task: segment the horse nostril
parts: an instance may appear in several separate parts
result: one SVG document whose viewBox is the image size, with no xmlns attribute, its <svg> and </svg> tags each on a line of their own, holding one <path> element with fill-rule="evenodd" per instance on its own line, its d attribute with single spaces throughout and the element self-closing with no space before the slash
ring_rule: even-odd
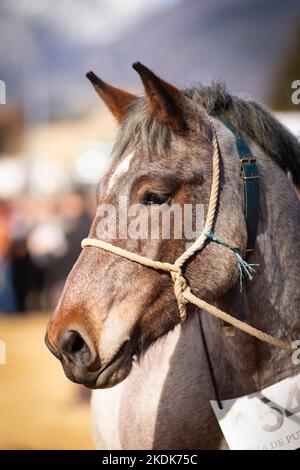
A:
<svg viewBox="0 0 300 470">
<path fill-rule="evenodd" d="M 56 350 L 49 340 L 48 335 L 48 333 L 46 333 L 44 340 L 46 345 L 50 351 L 57 359 L 61 360 L 61 356 L 60 352 Z"/>
<path fill-rule="evenodd" d="M 90 362 L 91 358 L 91 352 L 88 346 L 82 337 L 78 332 L 70 330 L 64 333 L 58 341 L 61 352 L 72 362 L 78 365 L 86 365 Z"/>
</svg>

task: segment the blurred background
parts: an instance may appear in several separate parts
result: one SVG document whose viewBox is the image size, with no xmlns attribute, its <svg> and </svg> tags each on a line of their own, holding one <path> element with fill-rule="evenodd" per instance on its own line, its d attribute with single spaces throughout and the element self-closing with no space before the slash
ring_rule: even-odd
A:
<svg viewBox="0 0 300 470">
<path fill-rule="evenodd" d="M 198 82 L 207 83 L 216 78 L 225 79 L 229 89 L 266 103 L 276 112 L 280 120 L 300 138 L 300 106 L 292 103 L 292 82 L 300 79 L 300 5 L 298 0 L 106 0 L 59 0 L 0 0 L 0 78 L 1 82 L 0 113 L 0 340 L 6 344 L 6 356 L 0 360 L 0 449 L 92 448 L 89 428 L 88 393 L 67 381 L 58 363 L 47 351 L 43 343 L 46 322 L 58 299 L 65 279 L 80 251 L 80 242 L 87 234 L 95 208 L 95 187 L 108 166 L 116 128 L 114 120 L 103 106 L 85 77 L 85 73 L 91 69 L 105 80 L 138 93 L 142 90 L 137 74 L 130 67 L 138 59 L 163 77 L 180 86 L 189 86 Z"/>
</svg>

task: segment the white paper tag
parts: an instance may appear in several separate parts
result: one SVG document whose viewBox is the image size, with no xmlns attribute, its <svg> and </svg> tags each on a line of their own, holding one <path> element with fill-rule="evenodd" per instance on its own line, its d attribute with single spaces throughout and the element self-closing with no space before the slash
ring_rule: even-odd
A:
<svg viewBox="0 0 300 470">
<path fill-rule="evenodd" d="M 259 392 L 254 393 L 243 397 L 222 401 L 223 409 L 220 409 L 216 401 L 210 402 L 230 449 L 235 450 L 292 450 L 300 448 L 300 374 L 293 377 L 288 378 Z"/>
</svg>

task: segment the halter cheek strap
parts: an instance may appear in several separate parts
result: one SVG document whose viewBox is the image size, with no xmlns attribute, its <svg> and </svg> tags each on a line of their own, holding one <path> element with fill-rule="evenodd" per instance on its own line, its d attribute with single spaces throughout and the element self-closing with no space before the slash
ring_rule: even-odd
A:
<svg viewBox="0 0 300 470">
<path fill-rule="evenodd" d="M 288 344 L 265 333 L 238 319 L 197 297 L 192 293 L 182 273 L 182 268 L 193 255 L 203 249 L 205 242 L 209 239 L 222 245 L 234 252 L 241 272 L 244 270 L 250 277 L 253 270 L 252 265 L 248 265 L 242 258 L 238 249 L 227 244 L 221 240 L 212 233 L 212 229 L 215 217 L 219 190 L 219 171 L 220 161 L 219 148 L 217 136 L 213 122 L 211 122 L 213 134 L 212 182 L 207 215 L 203 232 L 199 237 L 173 264 L 157 261 L 151 259 L 126 250 L 98 239 L 91 238 L 87 238 L 82 241 L 82 248 L 89 247 L 96 247 L 145 266 L 160 271 L 169 272 L 174 285 L 174 293 L 177 300 L 180 318 L 183 323 L 186 319 L 187 314 L 186 307 L 186 303 L 191 303 L 203 310 L 258 339 L 279 348 L 292 352 L 295 350 Z"/>
<path fill-rule="evenodd" d="M 257 166 L 256 159 L 253 155 L 247 143 L 240 135 L 227 117 L 223 115 L 219 115 L 218 118 L 233 134 L 236 140 L 236 147 L 239 155 L 241 166 L 241 176 L 243 185 L 244 199 L 244 210 L 247 232 L 247 239 L 246 256 L 248 256 L 254 249 L 256 241 L 259 217 L 260 197 L 259 172 Z"/>
</svg>

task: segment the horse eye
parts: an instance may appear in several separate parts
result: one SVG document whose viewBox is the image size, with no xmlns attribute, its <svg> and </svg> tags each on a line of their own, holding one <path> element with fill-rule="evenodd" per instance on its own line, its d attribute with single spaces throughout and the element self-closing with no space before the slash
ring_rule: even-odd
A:
<svg viewBox="0 0 300 470">
<path fill-rule="evenodd" d="M 158 194 L 153 192 L 150 192 L 146 193 L 142 200 L 142 204 L 149 205 L 151 204 L 156 205 L 160 205 L 164 203 L 169 199 L 170 195 L 171 194 Z"/>
</svg>

